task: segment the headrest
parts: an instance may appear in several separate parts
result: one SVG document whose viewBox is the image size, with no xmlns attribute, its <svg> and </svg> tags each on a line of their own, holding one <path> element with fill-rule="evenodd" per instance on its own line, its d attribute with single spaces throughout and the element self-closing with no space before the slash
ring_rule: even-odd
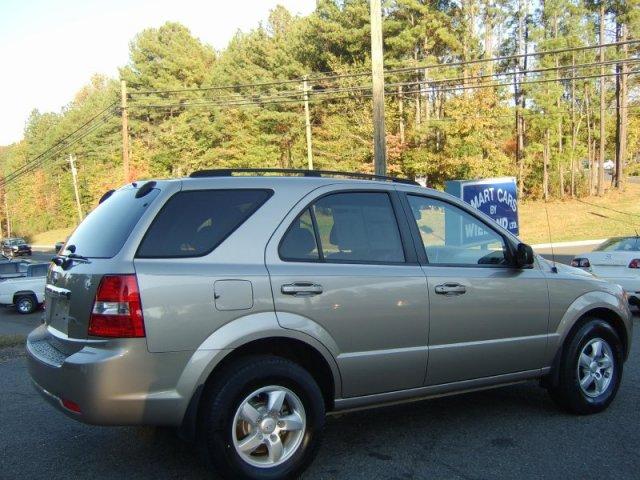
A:
<svg viewBox="0 0 640 480">
<path fill-rule="evenodd" d="M 314 236 L 308 229 L 297 226 L 291 229 L 285 237 L 281 248 L 285 253 L 292 258 L 302 258 L 306 257 L 316 248 L 316 244 Z"/>
</svg>

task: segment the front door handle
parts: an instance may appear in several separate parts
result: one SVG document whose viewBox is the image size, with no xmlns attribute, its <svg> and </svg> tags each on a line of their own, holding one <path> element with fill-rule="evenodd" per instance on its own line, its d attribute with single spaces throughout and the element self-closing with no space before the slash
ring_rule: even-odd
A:
<svg viewBox="0 0 640 480">
<path fill-rule="evenodd" d="M 308 296 L 321 294 L 324 291 L 321 285 L 308 282 L 294 282 L 296 283 L 281 285 L 281 292 L 286 295 L 303 296 Z"/>
<path fill-rule="evenodd" d="M 435 293 L 444 295 L 448 296 L 461 295 L 466 293 L 466 287 L 458 283 L 447 283 L 440 285 L 435 286 Z"/>
</svg>

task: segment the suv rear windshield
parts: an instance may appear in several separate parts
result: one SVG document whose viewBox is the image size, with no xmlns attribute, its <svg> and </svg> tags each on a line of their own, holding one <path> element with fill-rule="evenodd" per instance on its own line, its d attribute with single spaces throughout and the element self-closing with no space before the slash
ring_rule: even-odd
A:
<svg viewBox="0 0 640 480">
<path fill-rule="evenodd" d="M 73 233 L 66 243 L 67 246 L 74 245 L 77 254 L 93 258 L 110 258 L 116 255 L 121 249 L 134 227 L 148 207 L 158 195 L 159 189 L 154 189 L 140 198 L 136 198 L 137 189 L 131 188 L 117 190 L 87 216 Z"/>
<path fill-rule="evenodd" d="M 157 216 L 147 232 L 139 247 L 137 257 L 147 258 L 196 257 L 210 253 L 254 213 L 272 194 L 272 190 L 242 189 L 235 190 L 226 189 L 222 190 L 203 190 L 179 192 L 169 199 Z"/>
</svg>

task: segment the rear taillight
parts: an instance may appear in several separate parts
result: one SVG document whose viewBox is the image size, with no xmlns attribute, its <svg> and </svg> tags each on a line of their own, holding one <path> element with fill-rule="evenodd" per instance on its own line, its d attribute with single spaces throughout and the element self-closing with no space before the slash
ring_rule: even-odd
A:
<svg viewBox="0 0 640 480">
<path fill-rule="evenodd" d="M 588 268 L 590 267 L 590 263 L 588 259 L 586 258 L 574 258 L 571 262 L 571 266 L 581 268 Z"/>
<path fill-rule="evenodd" d="M 637 259 L 632 259 L 628 266 L 628 268 L 636 269 L 640 268 L 640 259 L 636 258 Z"/>
<path fill-rule="evenodd" d="M 98 288 L 90 319 L 88 332 L 89 336 L 119 338 L 136 338 L 145 336 L 144 322 L 139 291 L 136 276 L 132 275 L 108 275 L 103 277 Z"/>
</svg>

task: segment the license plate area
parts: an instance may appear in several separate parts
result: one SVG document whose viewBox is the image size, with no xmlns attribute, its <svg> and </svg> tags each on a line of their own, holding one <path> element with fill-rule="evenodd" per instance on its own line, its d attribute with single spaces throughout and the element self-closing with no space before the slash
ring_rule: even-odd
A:
<svg viewBox="0 0 640 480">
<path fill-rule="evenodd" d="M 46 324 L 65 334 L 68 334 L 70 295 L 70 291 L 60 288 L 47 285 L 46 289 L 45 308 L 45 324 Z"/>
</svg>

